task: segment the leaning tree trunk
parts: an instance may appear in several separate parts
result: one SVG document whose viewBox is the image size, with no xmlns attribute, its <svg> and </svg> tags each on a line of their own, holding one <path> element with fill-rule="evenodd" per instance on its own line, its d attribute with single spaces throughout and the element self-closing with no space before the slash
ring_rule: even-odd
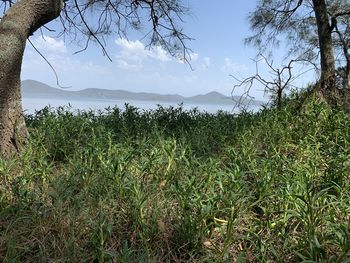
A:
<svg viewBox="0 0 350 263">
<path fill-rule="evenodd" d="M 318 32 L 318 36 L 320 49 L 321 61 L 321 76 L 319 88 L 318 93 L 333 107 L 337 105 L 338 97 L 338 89 L 336 85 L 336 75 L 334 54 L 333 50 L 332 35 L 332 31 L 327 10 L 327 5 L 326 0 L 313 0 L 314 11 L 315 13 Z"/>
<path fill-rule="evenodd" d="M 20 87 L 20 77 L 22 60 L 27 38 L 36 30 L 48 22 L 56 18 L 60 13 L 62 6 L 62 0 L 22 0 L 11 7 L 0 21 L 0 154 L 4 157 L 8 157 L 20 151 L 27 139 L 27 131 L 22 110 Z"/>
</svg>

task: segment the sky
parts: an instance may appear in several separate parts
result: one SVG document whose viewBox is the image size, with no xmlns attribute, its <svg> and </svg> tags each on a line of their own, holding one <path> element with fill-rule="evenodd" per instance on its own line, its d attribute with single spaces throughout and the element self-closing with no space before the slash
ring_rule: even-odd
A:
<svg viewBox="0 0 350 263">
<path fill-rule="evenodd" d="M 255 8 L 256 0 L 220 0 L 211 5 L 209 1 L 197 0 L 188 0 L 192 14 L 185 17 L 185 23 L 183 27 L 188 35 L 195 39 L 187 44 L 193 51 L 191 58 L 191 67 L 172 57 L 164 49 L 157 47 L 148 50 L 145 46 L 146 42 L 131 36 L 127 40 L 114 35 L 108 38 L 107 51 L 112 59 L 112 63 L 102 53 L 101 48 L 96 45 L 91 45 L 88 50 L 77 54 L 72 54 L 80 48 L 74 44 L 68 43 L 62 39 L 51 37 L 47 31 L 42 34 L 36 34 L 30 38 L 35 47 L 48 59 L 58 74 L 60 85 L 73 90 L 88 88 L 119 89 L 137 92 L 151 92 L 163 94 L 179 94 L 185 96 L 191 96 L 216 91 L 226 95 L 230 95 L 236 82 L 232 76 L 243 78 L 255 74 L 255 64 L 252 59 L 256 58 L 257 50 L 244 44 L 244 39 L 252 34 L 249 28 L 247 16 Z M 28 43 L 25 53 L 22 71 L 22 80 L 29 79 L 37 80 L 57 88 L 55 75 L 43 58 Z M 263 99 L 264 93 L 262 87 L 258 87 L 252 90 L 252 95 L 257 99 Z M 239 95 L 242 91 L 236 89 L 232 95 Z"/>
</svg>

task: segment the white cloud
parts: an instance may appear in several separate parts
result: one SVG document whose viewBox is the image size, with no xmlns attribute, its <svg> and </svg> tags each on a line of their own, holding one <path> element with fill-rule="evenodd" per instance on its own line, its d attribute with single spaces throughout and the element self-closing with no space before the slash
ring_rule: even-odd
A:
<svg viewBox="0 0 350 263">
<path fill-rule="evenodd" d="M 177 62 L 181 64 L 186 64 L 188 61 L 189 63 L 196 62 L 198 60 L 199 56 L 199 54 L 197 53 L 190 53 L 188 56 L 187 55 L 185 60 L 183 57 L 179 57 L 177 58 Z"/>
<path fill-rule="evenodd" d="M 71 53 L 65 44 L 64 41 L 55 39 L 47 36 L 36 36 L 31 40 L 35 47 L 46 58 L 50 65 L 39 55 L 37 51 L 33 49 L 31 45 L 28 43 L 23 60 L 22 71 L 22 77 L 24 78 L 39 79 L 37 80 L 46 79 L 55 82 L 55 76 L 53 70 L 49 67 L 52 66 L 58 75 L 60 83 L 64 86 L 72 86 L 68 79 L 73 79 L 72 75 L 79 76 L 82 78 L 86 78 L 86 76 L 109 75 L 111 70 L 104 66 L 99 65 L 94 61 L 86 60 L 82 61 L 78 57 L 69 54 Z"/>
<path fill-rule="evenodd" d="M 116 60 L 118 68 L 125 70 L 131 70 L 133 71 L 138 70 L 142 67 L 141 66 L 140 64 L 132 64 L 124 60 L 120 59 Z"/>
<path fill-rule="evenodd" d="M 45 53 L 54 54 L 63 54 L 67 53 L 67 48 L 63 40 L 57 40 L 48 36 L 42 35 L 44 36 L 39 36 L 32 40 L 32 42 L 37 49 Z"/>
<path fill-rule="evenodd" d="M 146 52 L 144 44 L 137 40 L 138 41 L 129 41 L 123 38 L 118 38 L 115 42 L 121 49 L 117 56 L 119 58 L 132 61 L 141 61 L 147 58 L 147 52 Z"/>
<path fill-rule="evenodd" d="M 166 62 L 171 61 L 171 59 L 169 55 L 166 50 L 159 46 L 158 46 L 151 50 L 147 50 L 148 52 L 148 56 L 156 60 L 158 60 L 162 62 Z"/>
<path fill-rule="evenodd" d="M 224 60 L 224 64 L 221 68 L 222 71 L 226 73 L 230 73 L 239 71 L 243 71 L 247 70 L 247 66 L 244 64 L 240 64 L 233 62 L 230 58 L 226 57 Z"/>
<path fill-rule="evenodd" d="M 190 56 L 190 60 L 193 61 L 197 61 L 199 56 L 197 53 L 191 53 Z"/>
<path fill-rule="evenodd" d="M 124 38 L 119 38 L 114 41 L 121 49 L 117 55 L 117 63 L 119 68 L 127 70 L 133 70 L 142 68 L 144 60 L 151 59 L 162 62 L 166 62 L 171 61 L 171 57 L 169 55 L 166 50 L 164 50 L 161 46 L 157 46 L 150 49 L 147 49 L 143 43 L 138 40 L 134 41 L 129 41 Z"/>
<path fill-rule="evenodd" d="M 210 67 L 211 61 L 210 57 L 205 57 L 204 56 L 202 65 L 201 67 L 202 69 L 206 69 Z"/>
</svg>

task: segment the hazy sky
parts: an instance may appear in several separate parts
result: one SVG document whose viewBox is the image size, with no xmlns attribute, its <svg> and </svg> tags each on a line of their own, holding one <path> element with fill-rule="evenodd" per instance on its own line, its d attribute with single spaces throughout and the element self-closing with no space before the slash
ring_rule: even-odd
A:
<svg viewBox="0 0 350 263">
<path fill-rule="evenodd" d="M 226 0 L 214 1 L 192 0 L 190 3 L 192 15 L 186 18 L 185 30 L 194 40 L 187 44 L 194 51 L 191 62 L 193 70 L 188 66 L 171 57 L 160 47 L 149 50 L 145 49 L 145 44 L 134 38 L 130 37 L 129 41 L 114 36 L 110 38 L 107 49 L 114 62 L 102 56 L 101 48 L 93 45 L 85 52 L 73 55 L 79 48 L 64 42 L 63 39 L 52 38 L 44 31 L 44 39 L 38 34 L 31 38 L 37 48 L 46 56 L 57 72 L 62 86 L 71 86 L 73 90 L 87 88 L 121 89 L 133 91 L 155 92 L 165 94 L 177 93 L 186 96 L 206 93 L 215 90 L 227 95 L 231 93 L 234 81 L 230 74 L 237 76 L 249 76 L 255 72 L 255 64 L 250 60 L 256 56 L 256 49 L 244 45 L 244 38 L 250 35 L 249 26 L 246 15 L 255 8 L 256 0 Z M 22 73 L 22 79 L 34 79 L 56 87 L 56 80 L 54 74 L 47 64 L 35 51 L 31 46 L 27 45 Z M 253 93 L 259 100 L 262 96 L 261 87 Z"/>
</svg>

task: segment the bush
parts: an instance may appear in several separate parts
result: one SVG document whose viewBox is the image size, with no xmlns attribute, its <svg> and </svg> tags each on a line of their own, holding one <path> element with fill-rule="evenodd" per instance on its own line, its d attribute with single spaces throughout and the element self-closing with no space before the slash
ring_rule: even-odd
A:
<svg viewBox="0 0 350 263">
<path fill-rule="evenodd" d="M 5 262 L 45 262 L 49 261 L 88 262 L 250 262 L 346 262 L 350 257 L 350 208 L 349 181 L 350 117 L 341 110 L 332 111 L 317 101 L 312 101 L 301 111 L 295 111 L 295 101 L 289 100 L 281 110 L 266 108 L 255 114 L 244 112 L 238 115 L 221 112 L 214 114 L 202 113 L 195 109 L 187 111 L 181 107 L 159 108 L 145 112 L 128 105 L 124 112 L 117 108 L 96 112 L 89 111 L 71 112 L 69 108 L 45 109 L 26 118 L 31 134 L 30 145 L 22 156 L 10 161 L 0 160 L 0 259 Z"/>
</svg>

